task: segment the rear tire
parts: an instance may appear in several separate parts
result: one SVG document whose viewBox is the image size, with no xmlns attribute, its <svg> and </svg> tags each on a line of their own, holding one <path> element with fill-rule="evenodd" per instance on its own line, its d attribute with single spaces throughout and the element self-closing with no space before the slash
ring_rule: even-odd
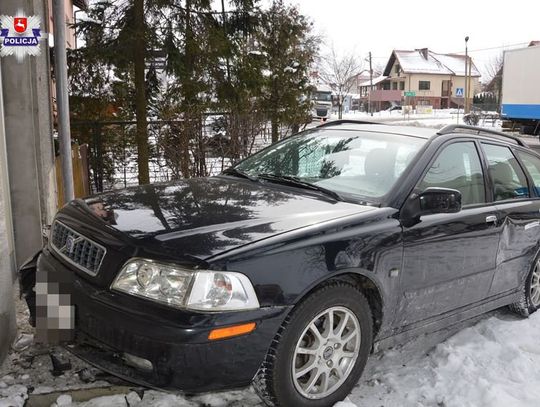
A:
<svg viewBox="0 0 540 407">
<path fill-rule="evenodd" d="M 540 307 L 540 257 L 535 260 L 535 261 L 531 270 L 523 286 L 520 300 L 517 302 L 510 305 L 510 309 L 523 317 L 527 317 L 538 310 Z"/>
<path fill-rule="evenodd" d="M 265 359 L 254 379 L 254 388 L 264 402 L 269 406 L 296 407 L 330 407 L 347 396 L 360 378 L 372 346 L 373 321 L 368 302 L 363 294 L 351 284 L 343 282 L 331 282 L 317 290 L 295 308 L 282 325 L 273 341 Z"/>
</svg>

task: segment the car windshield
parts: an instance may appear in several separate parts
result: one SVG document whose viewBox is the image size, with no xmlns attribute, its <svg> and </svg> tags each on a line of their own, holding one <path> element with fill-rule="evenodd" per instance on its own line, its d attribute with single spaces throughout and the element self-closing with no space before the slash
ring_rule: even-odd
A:
<svg viewBox="0 0 540 407">
<path fill-rule="evenodd" d="M 343 196 L 371 200 L 381 197 L 387 194 L 421 147 L 425 143 L 425 139 L 409 136 L 361 131 L 318 129 L 290 137 L 263 150 L 239 163 L 235 169 L 255 178 L 262 174 L 269 174 L 285 177 L 294 177 L 302 181 L 311 183 L 335 192 Z"/>
</svg>

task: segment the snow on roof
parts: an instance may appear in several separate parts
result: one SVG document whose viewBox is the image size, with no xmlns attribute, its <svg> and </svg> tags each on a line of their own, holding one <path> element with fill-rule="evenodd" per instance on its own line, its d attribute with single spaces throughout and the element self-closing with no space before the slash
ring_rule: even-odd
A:
<svg viewBox="0 0 540 407">
<path fill-rule="evenodd" d="M 373 85 L 375 85 L 383 81 L 389 77 L 387 76 L 380 76 L 376 78 L 373 78 Z M 358 86 L 362 87 L 365 86 L 370 86 L 371 84 L 370 80 L 368 80 L 364 82 L 361 82 Z"/>
<path fill-rule="evenodd" d="M 444 74 L 452 74 L 452 72 L 446 67 L 431 55 L 429 51 L 426 59 L 421 50 L 407 51 L 395 50 L 394 53 L 400 65 L 402 71 L 406 73 L 421 73 Z"/>
<path fill-rule="evenodd" d="M 430 51 L 430 54 L 449 69 L 457 76 L 465 76 L 465 55 L 449 54 L 437 54 Z M 480 77 L 481 75 L 471 58 L 468 62 L 472 62 L 471 72 L 471 76 L 476 77 Z"/>
<path fill-rule="evenodd" d="M 385 70 L 385 74 L 390 74 L 390 70 L 393 64 L 394 57 L 397 59 L 403 73 L 415 73 L 438 74 L 464 76 L 465 66 L 465 56 L 454 54 L 439 54 L 427 49 L 418 49 L 416 50 L 394 50 Z M 472 76 L 477 77 L 481 76 L 473 61 L 471 72 Z"/>
</svg>

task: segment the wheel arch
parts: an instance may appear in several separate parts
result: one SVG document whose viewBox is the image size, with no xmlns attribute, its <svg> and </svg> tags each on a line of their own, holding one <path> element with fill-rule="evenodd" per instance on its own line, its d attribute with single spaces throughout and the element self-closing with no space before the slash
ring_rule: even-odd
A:
<svg viewBox="0 0 540 407">
<path fill-rule="evenodd" d="M 373 339 L 376 338 L 383 324 L 384 310 L 384 297 L 382 288 L 375 277 L 370 273 L 355 269 L 346 269 L 325 277 L 317 281 L 297 297 L 294 303 L 296 305 L 300 303 L 308 297 L 312 293 L 323 286 L 333 281 L 343 281 L 351 284 L 357 288 L 361 293 L 365 295 L 371 310 L 373 321 Z"/>
</svg>

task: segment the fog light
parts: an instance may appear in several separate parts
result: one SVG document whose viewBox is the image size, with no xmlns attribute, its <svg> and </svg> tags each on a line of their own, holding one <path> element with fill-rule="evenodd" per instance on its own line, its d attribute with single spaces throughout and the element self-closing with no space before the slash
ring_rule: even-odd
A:
<svg viewBox="0 0 540 407">
<path fill-rule="evenodd" d="M 130 366 L 144 371 L 149 372 L 153 370 L 153 366 L 152 362 L 146 359 L 135 356 L 128 353 L 123 353 L 122 359 L 124 363 Z"/>
</svg>

